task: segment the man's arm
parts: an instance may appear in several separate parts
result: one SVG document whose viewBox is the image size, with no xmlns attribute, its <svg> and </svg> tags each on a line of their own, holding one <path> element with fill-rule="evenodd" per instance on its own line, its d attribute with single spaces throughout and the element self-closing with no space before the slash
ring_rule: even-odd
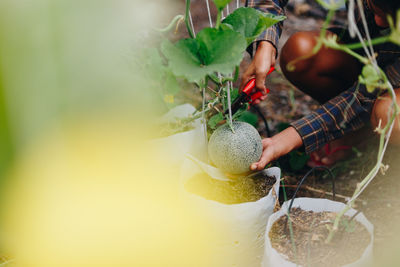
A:
<svg viewBox="0 0 400 267">
<path fill-rule="evenodd" d="M 305 150 L 307 154 L 320 149 L 327 143 L 334 140 L 342 137 L 349 132 L 357 130 L 363 126 L 365 122 L 370 120 L 370 116 L 377 92 L 373 94 L 369 93 L 364 85 L 355 85 L 350 89 L 343 92 L 339 95 L 324 104 L 317 110 L 299 120 L 298 120 L 290 124 L 297 130 L 302 139 Z"/>
<path fill-rule="evenodd" d="M 256 78 L 256 88 L 262 92 L 266 92 L 265 79 L 270 67 L 275 65 L 275 61 L 277 56 L 277 50 L 279 38 L 281 34 L 283 22 L 280 22 L 270 27 L 265 31 L 250 45 L 248 50 L 251 55 L 253 55 L 253 60 L 247 70 L 243 74 L 240 89 L 241 91 L 250 79 Z M 284 15 L 283 7 L 285 6 L 288 0 L 249 0 L 248 6 L 267 13 L 271 13 L 277 15 Z M 256 51 L 254 56 L 252 51 Z"/>
<path fill-rule="evenodd" d="M 247 5 L 265 13 L 270 13 L 276 15 L 285 15 L 284 8 L 289 0 L 249 0 Z M 270 27 L 261 34 L 252 45 L 250 48 L 254 49 L 255 52 L 258 45 L 262 41 L 267 41 L 271 43 L 275 48 L 277 50 L 279 39 L 282 32 L 283 22 L 280 22 Z"/>
<path fill-rule="evenodd" d="M 364 85 L 359 86 L 355 86 L 332 99 L 310 114 L 292 123 L 291 127 L 272 137 L 263 140 L 263 153 L 259 161 L 251 165 L 251 170 L 261 170 L 270 162 L 288 153 L 292 150 L 303 146 L 307 154 L 320 149 L 327 143 L 331 141 L 342 137 L 346 134 L 361 128 L 370 118 L 370 114 L 377 95 L 368 93 Z"/>
</svg>

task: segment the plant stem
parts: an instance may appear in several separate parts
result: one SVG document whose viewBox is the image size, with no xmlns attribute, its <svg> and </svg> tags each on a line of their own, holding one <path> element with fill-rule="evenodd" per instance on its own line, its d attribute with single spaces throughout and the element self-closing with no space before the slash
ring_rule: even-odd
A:
<svg viewBox="0 0 400 267">
<path fill-rule="evenodd" d="M 232 81 L 235 82 L 237 81 L 239 77 L 240 68 L 241 67 L 237 66 L 235 68 L 235 73 Z"/>
<path fill-rule="evenodd" d="M 389 36 L 384 36 L 376 38 L 370 41 L 372 45 L 377 45 L 385 43 L 389 41 L 391 41 L 390 40 Z M 370 43 L 366 41 L 362 43 L 361 42 L 352 44 L 343 45 L 343 46 L 348 48 L 349 49 L 359 49 L 363 47 L 363 43 L 364 45 L 368 45 Z"/>
<path fill-rule="evenodd" d="M 216 21 L 216 23 L 215 28 L 218 29 L 219 29 L 221 21 L 222 11 L 223 10 L 218 10 Z"/>
<path fill-rule="evenodd" d="M 173 28 L 175 24 L 179 24 L 180 21 L 185 19 L 183 15 L 179 15 L 175 16 L 167 27 L 160 29 L 155 29 L 158 30 L 158 31 L 163 33 L 168 32 Z"/>
<path fill-rule="evenodd" d="M 234 77 L 223 77 L 223 75 L 220 79 L 217 75 L 213 74 L 208 75 L 209 78 L 217 85 L 221 85 L 221 86 L 225 84 L 225 83 L 230 81 L 233 82 L 237 81 L 239 74 L 239 69 L 238 65 L 235 69 L 235 72 Z"/>
<path fill-rule="evenodd" d="M 317 54 L 322 47 L 324 38 L 326 37 L 327 30 L 328 26 L 334 15 L 335 11 L 334 9 L 330 9 L 327 15 L 327 19 L 325 20 L 321 30 L 319 38 L 317 39 L 317 43 L 313 49 L 310 53 L 299 57 L 289 62 L 286 66 L 287 70 L 290 71 L 294 71 L 295 69 L 295 64 L 301 61 L 308 59 Z"/>
<path fill-rule="evenodd" d="M 284 181 L 285 180 L 281 179 L 282 189 L 283 190 L 284 202 L 287 202 L 288 201 L 287 197 L 286 188 L 284 182 Z"/>
<path fill-rule="evenodd" d="M 351 50 L 351 49 L 344 45 L 341 45 L 336 42 L 334 43 L 336 44 L 332 44 L 332 42 L 327 40 L 323 40 L 324 45 L 329 48 L 339 50 L 344 52 L 354 57 L 364 64 L 368 64 L 369 62 L 370 61 L 366 58 Z"/>
<path fill-rule="evenodd" d="M 219 78 L 214 74 L 209 74 L 211 75 L 208 75 L 211 81 L 215 83 L 217 86 L 221 85 Z"/>
<path fill-rule="evenodd" d="M 400 109 L 396 102 L 396 96 L 392 86 L 389 83 L 385 75 L 385 80 L 388 85 L 390 89 L 389 92 L 391 96 L 393 101 L 392 108 L 393 114 L 392 114 L 388 123 L 380 133 L 380 139 L 378 155 L 377 162 L 373 168 L 370 172 L 357 187 L 355 191 L 351 200 L 347 204 L 345 208 L 336 216 L 333 227 L 330 231 L 328 236 L 325 242 L 328 243 L 332 240 L 334 234 L 338 229 L 340 221 L 344 214 L 349 210 L 350 210 L 354 202 L 358 196 L 372 180 L 377 174 L 382 166 L 382 161 L 386 146 L 385 143 L 386 140 L 386 145 L 389 140 L 391 131 L 393 128 L 394 122 L 397 116 L 400 112 Z M 385 135 L 388 133 L 388 136 Z M 385 136 L 387 139 L 385 140 Z"/>
<path fill-rule="evenodd" d="M 191 28 L 189 21 L 190 2 L 190 0 L 186 0 L 186 5 L 185 20 L 185 24 L 190 37 L 193 38 L 194 38 L 194 34 Z"/>
</svg>

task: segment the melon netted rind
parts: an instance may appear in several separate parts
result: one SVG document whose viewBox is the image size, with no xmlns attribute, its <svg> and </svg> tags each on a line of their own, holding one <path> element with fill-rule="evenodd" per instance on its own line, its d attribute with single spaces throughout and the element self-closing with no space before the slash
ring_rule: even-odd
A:
<svg viewBox="0 0 400 267">
<path fill-rule="evenodd" d="M 226 124 L 220 127 L 211 135 L 208 147 L 208 151 L 211 161 L 224 172 L 234 174 L 242 174 L 250 171 L 250 165 L 260 159 L 262 152 L 262 145 L 261 138 L 257 130 L 251 125 L 247 123 L 235 121 L 233 124 L 234 134 L 228 124 Z"/>
</svg>

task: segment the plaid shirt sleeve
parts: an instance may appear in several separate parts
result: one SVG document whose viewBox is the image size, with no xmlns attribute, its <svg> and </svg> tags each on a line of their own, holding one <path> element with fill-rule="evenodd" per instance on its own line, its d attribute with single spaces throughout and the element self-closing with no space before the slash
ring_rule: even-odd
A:
<svg viewBox="0 0 400 267">
<path fill-rule="evenodd" d="M 377 95 L 368 93 L 364 85 L 355 86 L 348 90 L 343 92 L 323 105 L 318 109 L 310 114 L 292 123 L 291 126 L 295 128 L 300 135 L 303 141 L 304 148 L 307 154 L 320 149 L 327 143 L 335 139 L 342 137 L 347 133 L 358 129 L 362 127 L 366 121 L 370 120 L 370 114 Z"/>
<path fill-rule="evenodd" d="M 289 0 L 248 0 L 248 6 L 256 9 L 266 13 L 271 13 L 275 15 L 284 15 L 284 8 Z M 281 35 L 283 24 L 283 22 L 280 22 L 270 27 L 260 35 L 252 45 L 251 47 L 252 51 L 256 51 L 256 47 L 259 41 L 268 41 L 272 43 L 277 50 L 280 35 Z"/>
</svg>

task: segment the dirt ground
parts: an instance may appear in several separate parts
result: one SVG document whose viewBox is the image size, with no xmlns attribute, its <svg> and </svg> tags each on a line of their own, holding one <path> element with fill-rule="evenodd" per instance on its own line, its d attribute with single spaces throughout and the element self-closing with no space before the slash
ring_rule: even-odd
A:
<svg viewBox="0 0 400 267">
<path fill-rule="evenodd" d="M 400 164 L 399 149 L 390 146 L 384 160 L 384 164 L 389 164 L 389 168 L 385 175 L 379 174 L 359 198 L 355 208 L 362 211 L 375 227 L 374 251 L 376 258 L 380 259 L 394 256 L 400 249 L 397 241 L 400 231 L 396 233 L 396 227 L 400 221 L 400 200 L 398 196 L 400 189 L 398 178 L 400 171 Z M 307 114 L 319 106 L 315 101 L 292 86 L 283 76 L 279 70 L 279 63 L 277 70 L 268 77 L 267 84 L 271 91 L 266 100 L 260 106 L 267 119 L 272 131 L 276 130 L 276 125 L 281 122 L 290 122 Z M 378 139 L 371 134 L 356 145 L 359 154 L 354 153 L 350 158 L 335 165 L 332 169 L 336 176 L 336 192 L 339 196 L 336 200 L 344 202 L 351 196 L 358 183 L 362 180 L 371 169 L 376 161 Z M 284 29 L 279 44 L 280 48 L 292 34 L 298 31 L 307 31 L 318 30 L 322 24 L 324 12 L 302 1 L 294 1 L 287 9 L 287 19 L 284 24 Z M 317 173 L 306 181 L 298 196 L 332 198 L 332 192 L 331 181 L 327 175 L 322 173 Z M 191 10 L 196 31 L 209 25 L 205 0 L 193 0 Z M 308 169 L 304 169 L 295 173 L 284 172 L 283 176 L 288 189 L 288 197 L 291 197 L 298 182 Z M 248 55 L 242 64 L 241 68 L 242 72 L 250 62 Z M 344 22 L 344 17 L 338 16 L 337 21 Z M 372 129 L 367 127 L 365 131 L 372 133 Z M 386 262 L 384 266 L 396 266 Z M 211 7 L 211 13 L 215 15 L 215 10 Z M 236 1 L 232 1 L 231 6 L 235 6 Z M 260 132 L 264 131 L 261 123 Z M 380 261 L 375 264 L 381 267 Z"/>
</svg>

